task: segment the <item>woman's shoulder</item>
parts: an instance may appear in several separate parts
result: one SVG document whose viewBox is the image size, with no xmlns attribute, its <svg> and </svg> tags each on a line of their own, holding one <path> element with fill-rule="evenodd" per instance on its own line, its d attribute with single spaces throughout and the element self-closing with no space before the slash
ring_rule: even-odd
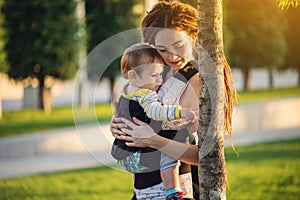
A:
<svg viewBox="0 0 300 200">
<path fill-rule="evenodd" d="M 199 77 L 199 73 L 194 74 L 190 79 L 189 82 L 189 87 L 187 87 L 187 90 L 192 89 L 190 90 L 195 91 L 199 90 L 200 86 L 199 82 L 200 78 Z M 197 95 L 197 92 L 196 93 Z"/>
<path fill-rule="evenodd" d="M 199 84 L 199 78 L 200 80 L 199 76 L 199 72 L 197 72 L 197 73 L 193 75 L 190 79 L 190 83 L 195 83 Z"/>
<path fill-rule="evenodd" d="M 186 82 L 190 81 L 190 79 L 194 77 L 197 73 L 198 75 L 198 68 L 189 62 L 188 64 L 187 62 L 187 65 L 178 71 L 174 76 L 174 77 L 183 81 Z"/>
</svg>

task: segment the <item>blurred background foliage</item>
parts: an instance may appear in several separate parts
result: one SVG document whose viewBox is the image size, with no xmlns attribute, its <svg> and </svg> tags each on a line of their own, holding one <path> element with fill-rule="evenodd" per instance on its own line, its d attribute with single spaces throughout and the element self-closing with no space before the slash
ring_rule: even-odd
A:
<svg viewBox="0 0 300 200">
<path fill-rule="evenodd" d="M 282 12 L 272 0 L 257 1 L 245 0 L 241 0 L 239 1 L 224 1 L 225 13 L 224 21 L 226 29 L 224 37 L 225 36 L 226 53 L 232 67 L 239 68 L 243 72 L 244 80 L 243 87 L 245 90 L 249 90 L 251 86 L 249 80 L 250 68 L 264 67 L 267 68 L 269 72 L 269 87 L 273 88 L 273 82 L 272 73 L 273 69 L 279 69 L 283 66 L 287 45 L 285 41 L 285 35 L 286 23 Z M 231 38 L 228 42 L 227 38 Z"/>
<path fill-rule="evenodd" d="M 41 108 L 46 97 L 42 92 L 50 91 L 51 85 L 45 84 L 45 79 L 49 77 L 61 80 L 73 78 L 80 65 L 78 61 L 79 47 L 80 40 L 84 39 L 86 55 L 101 43 L 111 37 L 124 31 L 136 28 L 140 28 L 142 19 L 146 12 L 145 0 L 80 0 L 68 1 L 58 0 L 54 1 L 32 0 L 25 1 L 9 0 L 0 0 L 0 72 L 8 74 L 10 78 L 17 80 L 28 80 L 28 78 L 37 78 L 40 88 L 44 88 L 40 93 Z M 273 70 L 295 69 L 300 76 L 300 58 L 297 54 L 300 50 L 300 28 L 298 24 L 300 20 L 300 7 L 291 6 L 287 9 L 282 9 L 276 0 L 263 0 L 259 1 L 243 0 L 235 1 L 223 0 L 224 32 L 225 53 L 232 68 L 237 68 L 241 70 L 244 78 L 243 89 L 248 90 L 252 88 L 249 82 L 249 71 L 253 68 L 266 68 L 269 72 L 269 87 L 273 88 Z M 109 67 L 100 65 L 88 68 L 87 76 L 91 81 L 99 79 L 99 74 L 104 78 L 108 78 L 112 87 L 119 72 L 119 58 L 110 63 Z M 79 2 L 85 2 L 85 21 L 84 25 L 86 36 L 78 37 L 81 25 L 76 18 L 77 6 Z M 197 6 L 197 0 L 182 0 L 182 2 Z M 114 51 L 118 46 L 108 49 L 108 51 Z M 129 41 L 122 41 L 124 46 Z M 300 78 L 298 84 L 300 85 Z"/>
<path fill-rule="evenodd" d="M 39 90 L 39 103 L 38 107 L 49 112 L 51 111 L 50 92 L 46 83 L 46 79 L 50 77 L 63 80 L 72 78 L 77 70 L 77 42 L 75 37 L 78 30 L 77 22 L 74 14 L 76 7 L 75 1 L 70 2 L 62 0 L 49 1 L 37 0 L 24 1 L 10 0 L 3 2 L 1 9 L 4 18 L 2 26 L 5 32 L 5 43 L 4 50 L 7 55 L 7 61 L 9 65 L 7 72 L 8 76 L 15 80 L 35 79 L 38 80 Z"/>
<path fill-rule="evenodd" d="M 119 0 L 85 0 L 86 14 L 87 45 L 88 53 L 94 49 L 100 44 L 107 39 L 111 37 L 124 31 L 140 27 L 140 22 L 145 13 L 143 0 L 129 0 L 125 1 Z M 134 40 L 139 41 L 134 38 L 124 38 L 124 40 L 118 40 L 118 44 L 115 44 L 115 40 L 111 41 L 110 46 L 105 46 L 102 52 L 98 52 L 99 54 L 106 55 L 101 57 L 103 63 L 90 64 L 87 71 L 89 79 L 100 81 L 104 78 L 108 79 L 110 83 L 110 91 L 113 91 L 115 81 L 116 77 L 120 74 L 120 57 L 108 65 L 107 66 L 106 62 L 103 60 L 111 55 L 115 55 L 119 48 L 123 45 L 130 46 L 130 39 Z M 137 34 L 136 38 L 140 37 Z M 103 49 L 97 49 L 100 51 Z M 122 55 L 122 52 L 118 54 Z"/>
</svg>

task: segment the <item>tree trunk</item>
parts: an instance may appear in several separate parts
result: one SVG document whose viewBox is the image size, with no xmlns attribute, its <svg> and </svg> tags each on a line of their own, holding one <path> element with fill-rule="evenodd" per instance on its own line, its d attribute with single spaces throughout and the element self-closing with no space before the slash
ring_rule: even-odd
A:
<svg viewBox="0 0 300 200">
<path fill-rule="evenodd" d="M 43 112 L 50 113 L 52 110 L 51 93 L 51 92 L 50 88 L 46 88 L 45 85 L 45 76 L 40 76 L 39 78 L 38 76 L 39 84 L 39 93 L 38 97 L 39 97 L 38 101 L 39 103 L 38 108 L 40 109 L 45 111 Z"/>
<path fill-rule="evenodd" d="M 114 90 L 115 84 L 115 78 L 113 77 L 109 77 L 110 90 L 111 92 L 112 90 L 111 95 L 110 101 L 113 102 L 114 101 L 116 96 L 118 95 L 114 93 L 117 91 Z"/>
<path fill-rule="evenodd" d="M 87 93 L 88 87 L 87 88 L 88 84 L 88 80 L 86 76 L 85 77 L 85 78 L 79 76 L 81 75 L 78 75 L 78 80 L 77 78 L 78 86 L 78 98 L 77 96 L 78 100 L 78 106 L 79 104 L 81 108 L 86 108 L 89 106 L 88 91 Z"/>
<path fill-rule="evenodd" d="M 87 73 L 87 67 L 85 62 L 84 62 L 87 56 L 86 41 L 86 17 L 85 19 L 86 14 L 85 9 L 86 11 L 85 2 L 86 1 L 77 1 L 77 6 L 76 11 L 79 29 L 78 34 L 78 38 L 79 42 L 78 47 L 78 62 L 79 68 L 77 76 L 78 84 L 78 104 L 82 107 L 80 108 L 85 108 L 89 106 L 89 103 L 87 91 L 88 80 Z"/>
<path fill-rule="evenodd" d="M 2 91 L 1 93 L 2 89 L 2 74 L 0 74 L 0 120 L 1 120 L 3 116 L 2 103 Z"/>
<path fill-rule="evenodd" d="M 146 0 L 144 1 L 145 9 L 146 13 L 147 11 L 151 10 L 151 9 L 153 6 L 154 5 L 159 1 L 157 0 Z"/>
<path fill-rule="evenodd" d="M 268 72 L 269 82 L 269 87 L 270 89 L 274 89 L 274 81 L 273 72 L 273 68 L 268 68 Z"/>
<path fill-rule="evenodd" d="M 200 194 L 199 198 L 202 200 L 221 200 L 226 199 L 226 172 L 224 152 L 224 108 L 225 104 L 224 81 L 224 58 L 223 43 L 222 20 L 222 0 L 198 0 L 198 6 L 199 18 L 198 25 L 199 55 L 200 77 L 200 102 L 199 129 L 198 133 L 199 137 L 199 172 Z"/>
<path fill-rule="evenodd" d="M 243 83 L 243 89 L 244 91 L 248 91 L 251 90 L 250 75 L 250 69 L 248 68 L 243 68 L 242 71 L 244 80 Z"/>
<path fill-rule="evenodd" d="M 0 89 L 0 121 L 2 119 L 3 115 L 2 105 L 2 101 L 1 88 Z M 1 86 L 0 85 L 0 87 L 1 87 Z"/>
<path fill-rule="evenodd" d="M 300 68 L 298 68 L 298 85 L 300 88 Z"/>
</svg>

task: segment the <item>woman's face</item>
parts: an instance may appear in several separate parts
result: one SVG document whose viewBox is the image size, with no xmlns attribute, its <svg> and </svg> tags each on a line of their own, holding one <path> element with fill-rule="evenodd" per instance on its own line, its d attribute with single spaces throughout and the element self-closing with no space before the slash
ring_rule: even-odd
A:
<svg viewBox="0 0 300 200">
<path fill-rule="evenodd" d="M 155 46 L 161 56 L 166 64 L 171 68 L 174 70 L 178 70 L 185 66 L 189 61 L 194 59 L 193 56 L 193 43 L 192 39 L 188 37 L 185 33 L 169 29 L 162 29 L 157 32 L 157 33 L 155 37 Z"/>
</svg>

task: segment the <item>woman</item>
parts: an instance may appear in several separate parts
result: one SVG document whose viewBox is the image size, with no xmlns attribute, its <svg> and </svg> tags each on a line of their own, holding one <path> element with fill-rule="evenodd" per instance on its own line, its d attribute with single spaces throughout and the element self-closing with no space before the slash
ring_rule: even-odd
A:
<svg viewBox="0 0 300 200">
<path fill-rule="evenodd" d="M 143 37 L 144 41 L 156 47 L 157 50 L 163 59 L 165 63 L 171 69 L 166 76 L 166 80 L 173 78 L 177 72 L 184 68 L 189 62 L 195 58 L 194 50 L 195 42 L 197 38 L 197 10 L 186 4 L 175 2 L 170 3 L 164 2 L 158 2 L 153 8 L 145 17 L 142 23 Z M 134 118 L 135 124 L 123 118 L 113 117 L 110 125 L 111 131 L 116 138 L 133 142 L 127 142 L 127 146 L 137 146 L 142 147 L 149 146 L 158 149 L 162 152 L 175 158 L 193 165 L 198 165 L 198 149 L 197 145 L 192 145 L 173 141 L 155 134 L 153 130 L 146 124 Z M 199 106 L 199 74 L 197 73 L 188 79 L 185 89 L 178 95 L 174 97 L 178 99 L 169 98 L 168 93 L 161 92 L 164 88 L 169 87 L 177 92 L 176 84 L 166 86 L 168 81 L 165 82 L 160 90 L 162 101 L 171 101 L 179 104 L 183 107 L 195 108 Z M 231 127 L 231 109 L 232 107 L 231 94 L 234 89 L 226 86 L 226 96 L 227 101 L 226 112 L 227 114 L 226 127 Z M 231 80 L 230 69 L 227 65 L 224 70 L 227 70 L 225 74 L 225 79 Z M 194 198 L 197 199 L 199 195 L 195 193 Z M 127 126 L 133 129 L 131 130 L 126 129 Z M 143 133 L 143 138 L 138 134 Z M 184 199 L 179 197 L 173 199 Z M 126 135 L 126 134 L 134 136 L 132 137 Z M 228 84 L 227 80 L 224 84 Z M 196 179 L 195 183 L 199 182 Z M 197 130 L 197 123 L 195 127 Z M 146 133 L 148 137 L 145 138 Z M 143 199 L 138 197 L 136 199 Z"/>
</svg>

